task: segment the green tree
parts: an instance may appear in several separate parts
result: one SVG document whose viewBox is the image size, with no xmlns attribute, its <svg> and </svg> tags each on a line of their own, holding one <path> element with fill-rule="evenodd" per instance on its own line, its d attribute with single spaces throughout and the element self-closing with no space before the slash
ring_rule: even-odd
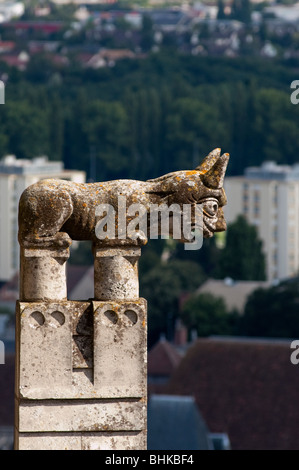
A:
<svg viewBox="0 0 299 470">
<path fill-rule="evenodd" d="M 231 15 L 232 18 L 243 22 L 247 24 L 251 22 L 251 12 L 252 8 L 250 2 L 250 0 L 233 0 L 232 6 Z"/>
<path fill-rule="evenodd" d="M 299 316 L 298 318 L 299 289 L 298 280 L 293 280 L 265 289 L 259 289 L 253 292 L 248 299 L 245 308 L 243 317 L 240 318 L 238 333 L 242 335 L 251 336 L 278 337 L 299 337 Z"/>
<path fill-rule="evenodd" d="M 90 148 L 92 146 L 96 148 L 98 165 L 103 176 L 108 177 L 127 169 L 130 165 L 129 156 L 129 130 L 127 114 L 122 104 L 118 102 L 113 102 L 109 103 L 101 100 L 96 100 L 88 105 L 83 125 L 83 129 L 86 134 Z"/>
<path fill-rule="evenodd" d="M 192 295 L 184 304 L 182 310 L 181 317 L 184 323 L 188 328 L 190 330 L 195 329 L 199 336 L 220 335 L 229 335 L 234 333 L 234 325 L 236 321 L 236 314 L 229 314 L 226 308 L 224 300 L 220 297 L 216 297 L 208 293 L 203 293 L 198 295 Z"/>
<path fill-rule="evenodd" d="M 240 215 L 236 220 L 236 221 L 228 225 L 227 231 L 226 244 L 225 248 L 221 250 L 218 277 L 223 278 L 230 277 L 236 280 L 265 280 L 265 257 L 262 251 L 262 242 L 259 240 L 256 227 L 248 223 L 244 216 Z"/>
<path fill-rule="evenodd" d="M 50 152 L 49 157 L 54 160 L 61 160 L 63 155 L 64 128 L 64 119 L 61 100 L 56 95 L 51 102 L 51 106 L 49 112 L 49 131 L 50 135 L 49 139 L 50 141 Z"/>
<path fill-rule="evenodd" d="M 76 265 L 87 266 L 92 266 L 94 261 L 93 255 L 92 252 L 92 243 L 88 241 L 81 241 L 76 243 L 75 247 L 71 246 L 71 255 L 69 260 L 70 264 Z"/>
<path fill-rule="evenodd" d="M 296 137 L 296 129 L 299 116 L 299 110 L 297 106 L 290 106 L 290 97 L 286 92 L 274 89 L 262 89 L 258 90 L 255 96 L 256 108 L 256 119 L 254 124 L 256 145 L 259 149 L 259 160 L 271 160 L 280 163 L 286 163 L 291 164 L 296 161 L 296 156 L 299 151 L 299 143 Z"/>
<path fill-rule="evenodd" d="M 168 262 L 157 264 L 140 278 L 140 287 L 141 295 L 148 300 L 148 311 L 149 319 L 148 323 L 149 335 L 149 343 L 154 344 L 158 339 L 161 333 L 165 333 L 168 339 L 172 339 L 174 323 L 179 313 L 179 303 L 181 296 L 187 292 L 191 292 L 203 282 L 204 277 L 201 269 L 196 263 L 189 261 L 172 260 Z"/>
<path fill-rule="evenodd" d="M 211 148 L 216 148 L 225 136 L 225 126 L 217 108 L 213 107 L 209 104 L 195 98 L 188 97 L 174 100 L 172 109 L 168 117 L 167 124 L 168 127 L 166 136 L 167 150 L 173 156 L 174 166 L 180 169 L 192 168 L 195 142 L 200 155 L 204 155 L 207 150 L 207 141 Z"/>
<path fill-rule="evenodd" d="M 224 1 L 222 0 L 218 0 L 217 4 L 218 6 L 217 18 L 218 20 L 225 19 L 226 17 L 225 11 L 224 8 Z"/>
<path fill-rule="evenodd" d="M 8 138 L 7 146 L 7 150 L 11 153 L 16 155 L 20 158 L 31 158 L 40 155 L 49 155 L 49 131 L 47 110 L 38 108 L 40 107 L 31 106 L 29 102 L 23 100 L 18 102 L 11 101 L 7 102 L 3 108 L 3 112 L 5 124 L 5 131 Z"/>
<path fill-rule="evenodd" d="M 141 40 L 141 44 L 142 50 L 146 52 L 150 51 L 153 45 L 154 41 L 153 27 L 153 23 L 151 18 L 150 16 L 145 14 L 144 16 L 143 14 L 142 25 L 141 33 L 142 37 Z"/>
</svg>

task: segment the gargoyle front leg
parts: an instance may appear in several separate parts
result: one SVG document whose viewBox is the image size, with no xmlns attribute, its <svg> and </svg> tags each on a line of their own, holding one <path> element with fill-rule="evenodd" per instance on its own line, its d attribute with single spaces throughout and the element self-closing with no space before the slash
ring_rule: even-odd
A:
<svg viewBox="0 0 299 470">
<path fill-rule="evenodd" d="M 71 240 L 68 234 L 60 232 L 61 227 L 71 215 L 73 211 L 73 205 L 70 196 L 67 191 L 61 190 L 50 190 L 43 187 L 33 186 L 26 189 L 21 197 L 19 205 L 19 243 L 25 247 L 36 246 L 40 245 L 46 248 L 67 247 L 71 245 Z"/>
</svg>

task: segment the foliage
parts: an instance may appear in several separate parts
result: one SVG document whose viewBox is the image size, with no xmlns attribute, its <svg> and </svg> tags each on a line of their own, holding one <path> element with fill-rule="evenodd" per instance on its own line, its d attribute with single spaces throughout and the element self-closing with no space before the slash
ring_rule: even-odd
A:
<svg viewBox="0 0 299 470">
<path fill-rule="evenodd" d="M 149 343 L 152 344 L 158 340 L 161 332 L 165 333 L 168 339 L 172 339 L 175 319 L 178 317 L 179 311 L 180 300 L 183 294 L 194 291 L 203 281 L 204 277 L 199 265 L 191 261 L 173 260 L 166 262 L 156 263 L 157 259 L 154 259 L 155 264 L 140 278 L 140 288 L 141 296 L 147 299 L 148 303 L 149 331 Z"/>
<path fill-rule="evenodd" d="M 230 277 L 236 280 L 265 280 L 265 258 L 262 251 L 262 243 L 258 237 L 256 227 L 249 224 L 243 216 L 239 216 L 236 221 L 228 225 L 226 241 L 226 247 L 221 252 L 219 263 L 219 268 L 218 277 L 223 278 Z"/>
<path fill-rule="evenodd" d="M 298 291 L 298 279 L 291 282 L 286 282 L 279 285 L 271 287 L 267 289 L 259 289 L 251 294 L 246 304 L 244 315 L 240 320 L 238 331 L 239 334 L 249 336 L 280 337 L 298 338 L 299 334 L 299 327 L 298 306 L 299 302 Z"/>
<path fill-rule="evenodd" d="M 234 329 L 237 319 L 237 314 L 228 312 L 224 302 L 222 298 L 214 296 L 208 293 L 197 294 L 193 295 L 184 303 L 181 316 L 184 323 L 190 330 L 195 329 L 199 336 L 220 335 L 229 335 L 234 333 Z"/>
<path fill-rule="evenodd" d="M 251 5 L 250 0 L 233 0 L 232 5 L 232 9 L 231 16 L 232 18 L 240 21 L 246 23 L 250 23 L 251 19 L 251 12 L 252 8 Z"/>
<path fill-rule="evenodd" d="M 75 246 L 71 245 L 71 252 L 69 260 L 69 263 L 75 265 L 88 266 L 92 266 L 94 262 L 94 260 L 92 252 L 92 243 L 88 241 L 83 241 L 85 242 L 80 241 L 75 243 Z"/>
<path fill-rule="evenodd" d="M 295 71 L 290 67 L 244 59 L 219 59 L 184 56 L 176 53 L 168 54 L 162 51 L 141 60 L 122 60 L 114 68 L 84 69 L 73 60 L 68 68 L 55 67 L 46 55 L 37 55 L 32 58 L 26 72 L 21 73 L 3 66 L 3 70 L 10 75 L 6 90 L 6 106 L 1 108 L 0 155 L 14 153 L 21 158 L 30 158 L 42 153 L 53 159 L 63 159 L 66 167 L 86 170 L 89 178 L 91 149 L 96 153 L 97 179 L 129 178 L 148 179 L 170 171 L 196 167 L 202 157 L 214 147 L 221 147 L 232 154 L 227 174 L 241 174 L 245 167 L 269 159 L 288 164 L 294 163 L 299 151 L 296 125 L 299 115 L 299 108 L 290 104 L 290 87 Z"/>
</svg>

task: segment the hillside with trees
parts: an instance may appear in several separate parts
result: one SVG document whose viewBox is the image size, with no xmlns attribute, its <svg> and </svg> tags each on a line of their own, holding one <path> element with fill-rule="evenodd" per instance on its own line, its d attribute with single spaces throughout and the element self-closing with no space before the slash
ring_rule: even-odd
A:
<svg viewBox="0 0 299 470">
<path fill-rule="evenodd" d="M 280 163 L 292 164 L 296 162 L 299 149 L 297 134 L 299 108 L 290 102 L 290 84 L 296 77 L 296 69 L 290 65 L 247 58 L 233 59 L 184 56 L 175 52 L 171 54 L 161 53 L 151 54 L 146 59 L 121 61 L 113 67 L 95 70 L 85 69 L 75 64 L 65 69 L 57 68 L 42 55 L 33 57 L 24 73 L 7 67 L 6 105 L 1 107 L 0 120 L 0 155 L 11 153 L 16 154 L 18 158 L 29 158 L 45 153 L 52 159 L 63 160 L 67 168 L 76 168 L 86 170 L 89 178 L 100 180 L 120 178 L 148 179 L 176 169 L 194 168 L 212 148 L 220 147 L 232 155 L 227 174 L 241 174 L 246 166 L 257 164 L 270 159 Z"/>
</svg>

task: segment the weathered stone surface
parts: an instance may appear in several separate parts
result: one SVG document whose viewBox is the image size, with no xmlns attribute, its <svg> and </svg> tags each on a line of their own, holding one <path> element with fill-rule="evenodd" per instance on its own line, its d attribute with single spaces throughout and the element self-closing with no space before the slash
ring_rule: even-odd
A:
<svg viewBox="0 0 299 470">
<path fill-rule="evenodd" d="M 138 450 L 146 449 L 146 432 L 120 432 L 116 433 L 111 432 L 81 433 L 60 433 L 54 432 L 56 433 L 19 433 L 19 449 L 22 450 Z"/>
<path fill-rule="evenodd" d="M 65 263 L 69 257 L 69 249 L 58 250 L 37 248 L 27 248 L 21 247 L 21 262 L 20 275 L 21 279 L 20 288 L 20 300 L 26 301 L 51 300 L 66 300 L 67 296 L 66 279 L 66 267 Z"/>
<path fill-rule="evenodd" d="M 146 302 L 143 298 L 133 302 L 93 302 L 95 327 L 94 330 L 94 386 L 97 391 L 103 397 L 139 397 L 146 396 L 147 359 L 146 330 L 147 326 L 146 313 Z"/>
<path fill-rule="evenodd" d="M 146 431 L 135 433 L 136 432 L 125 433 L 127 432 L 111 433 L 92 433 L 86 434 L 82 436 L 82 450 L 145 450 L 147 446 L 147 440 Z"/>
<path fill-rule="evenodd" d="M 146 311 L 146 300 L 139 299 L 134 302 L 83 302 L 75 301 L 18 303 L 17 316 L 17 375 L 18 379 L 17 394 L 24 398 L 33 399 L 58 399 L 132 397 L 146 397 L 146 391 L 147 326 Z"/>
<path fill-rule="evenodd" d="M 22 450 L 26 451 L 31 450 L 35 451 L 36 450 L 82 450 L 82 439 L 80 433 L 71 433 L 67 434 L 59 433 L 19 433 L 17 446 L 18 450 Z"/>
<path fill-rule="evenodd" d="M 22 303 L 18 304 L 17 318 L 17 341 L 19 350 L 17 357 L 19 376 L 19 380 L 17 393 L 23 397 L 40 399 L 50 397 L 52 398 L 64 396 L 71 389 L 72 381 L 72 313 L 67 302 L 61 303 Z"/>
<path fill-rule="evenodd" d="M 38 401 L 25 400 L 20 402 L 19 407 L 19 415 L 18 432 L 71 432 L 76 431 L 80 432 L 85 431 L 140 431 L 144 429 L 146 425 L 146 402 L 143 400 L 136 401 L 128 400 L 119 400 L 115 401 L 109 400 L 104 401 L 94 400 L 68 400 L 62 401 L 58 400 Z"/>
<path fill-rule="evenodd" d="M 95 248 L 94 275 L 95 282 L 94 284 L 96 300 L 135 300 L 139 298 L 138 260 L 141 253 L 141 249 L 137 247 L 120 247 L 116 248 Z"/>
</svg>

